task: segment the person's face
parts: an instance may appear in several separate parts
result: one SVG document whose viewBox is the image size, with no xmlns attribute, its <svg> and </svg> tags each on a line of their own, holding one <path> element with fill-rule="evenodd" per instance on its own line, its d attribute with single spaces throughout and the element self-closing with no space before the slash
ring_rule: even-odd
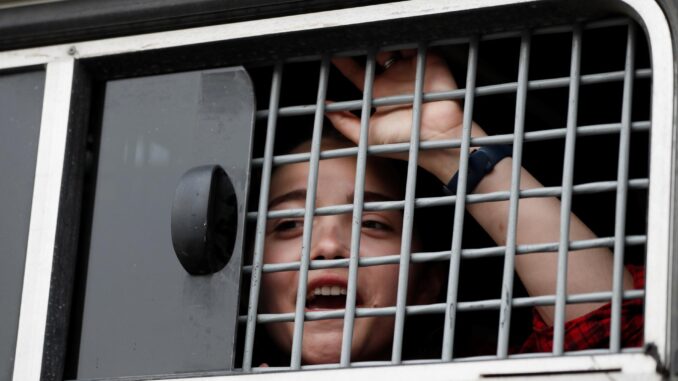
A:
<svg viewBox="0 0 678 381">
<path fill-rule="evenodd" d="M 399 254 L 402 229 L 402 212 L 398 210 L 384 211 L 367 211 L 363 213 L 360 243 L 360 258 Z M 310 255 L 312 260 L 348 258 L 350 252 L 352 212 L 337 215 L 317 216 L 313 221 Z M 340 158 L 320 161 L 316 203 L 316 207 L 353 203 L 356 158 Z M 340 358 L 343 326 L 343 319 L 305 322 L 302 349 L 302 359 L 305 364 L 338 363 Z M 395 306 L 399 265 L 359 267 L 357 285 L 357 307 L 380 307 Z M 345 305 L 348 277 L 347 267 L 309 271 L 306 302 L 306 311 L 343 309 Z M 388 357 L 393 333 L 394 317 L 355 318 L 351 360 L 355 361 Z M 300 261 L 304 220 L 300 217 L 269 220 L 266 231 L 264 259 L 265 264 Z M 309 163 L 298 163 L 277 168 L 272 177 L 269 204 L 270 210 L 304 208 L 309 168 Z M 264 313 L 289 313 L 295 310 L 299 273 L 296 271 L 265 273 L 262 279 L 262 309 Z M 402 192 L 397 183 L 395 171 L 380 160 L 370 159 L 367 164 L 365 182 L 365 202 L 402 199 Z M 270 334 L 281 350 L 289 352 L 292 345 L 293 323 L 279 323 L 266 326 Z M 411 266 L 410 289 L 415 287 L 417 268 Z"/>
</svg>

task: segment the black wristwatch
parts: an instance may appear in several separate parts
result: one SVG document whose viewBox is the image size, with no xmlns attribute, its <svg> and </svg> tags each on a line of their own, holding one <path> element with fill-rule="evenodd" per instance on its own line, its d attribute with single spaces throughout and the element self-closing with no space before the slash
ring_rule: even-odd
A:
<svg viewBox="0 0 678 381">
<path fill-rule="evenodd" d="M 471 193 L 477 186 L 480 182 L 495 166 L 501 160 L 512 155 L 512 145 L 493 145 L 491 146 L 484 146 L 475 150 L 469 155 L 468 162 L 468 170 L 466 188 L 466 194 Z M 458 181 L 459 172 L 457 171 L 448 183 L 443 187 L 447 194 L 452 195 L 456 194 Z"/>
</svg>

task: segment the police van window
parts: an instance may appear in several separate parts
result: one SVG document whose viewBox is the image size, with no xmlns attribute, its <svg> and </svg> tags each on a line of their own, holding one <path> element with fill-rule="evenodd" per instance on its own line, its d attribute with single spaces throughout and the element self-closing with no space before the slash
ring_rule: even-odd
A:
<svg viewBox="0 0 678 381">
<path fill-rule="evenodd" d="M 44 71 L 34 71 L 28 73 L 0 74 L 0 175 L 2 179 L 0 185 L 0 250 L 0 303 L 3 307 L 0 311 L 0 379 L 10 379 L 12 374 L 20 305 L 32 199 L 44 83 Z"/>
<path fill-rule="evenodd" d="M 193 63 L 202 70 L 162 74 L 173 66 L 142 75 L 132 70 L 106 82 L 96 101 L 89 136 L 92 163 L 85 198 L 65 379 L 89 379 L 211 372 L 223 374 L 589 354 L 641 353 L 643 346 L 650 112 L 650 64 L 643 30 L 627 18 L 616 18 L 547 27 L 476 34 L 455 29 L 438 19 L 440 29 L 421 31 L 416 22 L 403 23 L 416 32 L 338 42 L 338 46 L 282 36 L 290 46 L 263 39 L 255 52 L 230 53 L 248 42 L 227 43 L 216 63 Z M 358 35 L 361 31 L 332 28 L 311 32 L 323 42 L 341 34 Z M 167 64 L 174 52 L 158 54 Z"/>
</svg>

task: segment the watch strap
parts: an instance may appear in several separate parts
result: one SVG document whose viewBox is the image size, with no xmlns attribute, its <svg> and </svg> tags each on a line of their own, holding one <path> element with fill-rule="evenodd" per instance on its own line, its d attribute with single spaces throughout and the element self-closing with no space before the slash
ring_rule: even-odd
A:
<svg viewBox="0 0 678 381">
<path fill-rule="evenodd" d="M 466 194 L 471 193 L 485 176 L 494 168 L 497 163 L 503 159 L 512 155 L 512 145 L 493 145 L 491 146 L 483 146 L 470 153 L 468 160 L 468 170 L 466 186 Z M 458 171 L 444 187 L 447 194 L 452 195 L 456 194 L 458 182 L 459 173 Z"/>
</svg>

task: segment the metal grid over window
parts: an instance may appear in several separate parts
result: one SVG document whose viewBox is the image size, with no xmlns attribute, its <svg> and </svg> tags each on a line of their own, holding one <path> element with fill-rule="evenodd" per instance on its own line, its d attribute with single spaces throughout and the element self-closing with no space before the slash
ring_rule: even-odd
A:
<svg viewBox="0 0 678 381">
<path fill-rule="evenodd" d="M 647 158 L 649 82 L 650 77 L 645 48 L 633 21 L 616 19 L 569 26 L 412 43 L 333 55 L 356 57 L 365 70 L 362 100 L 349 97 L 338 101 L 327 95 L 336 75 L 329 52 L 309 62 L 280 61 L 271 68 L 269 100 L 256 115 L 265 135 L 261 156 L 254 159 L 254 172 L 260 174 L 259 194 L 248 216 L 254 227 L 251 264 L 244 269 L 250 275 L 249 294 L 240 320 L 243 328 L 242 369 L 248 371 L 318 368 L 557 355 L 576 353 L 599 354 L 641 350 L 622 345 L 622 306 L 625 301 L 643 301 L 644 289 L 624 289 L 624 261 L 634 256 L 636 261 L 644 262 L 646 196 L 648 187 Z M 611 308 L 608 348 L 565 351 L 566 306 L 584 303 L 609 303 Z M 466 192 L 469 156 L 472 147 L 507 145 L 512 145 L 511 188 L 491 193 Z M 613 252 L 612 283 L 608 290 L 568 294 L 568 253 L 594 248 L 608 248 Z M 417 192 L 418 155 L 423 151 L 459 148 L 459 178 L 454 195 L 421 196 Z M 385 256 L 361 256 L 360 241 L 364 212 L 385 210 L 402 210 L 402 232 L 399 251 Z M 371 157 L 407 153 L 403 198 L 385 201 L 365 201 L 365 175 Z M 553 346 L 550 353 L 516 353 L 512 327 L 519 323 L 512 313 L 542 306 L 553 306 Z M 519 238 L 518 216 L 522 199 L 558 197 L 560 204 L 558 240 L 525 242 Z M 350 352 L 355 320 L 368 317 L 389 317 L 395 320 L 389 356 L 356 363 Z M 320 161 L 347 157 L 355 158 L 354 199 L 340 205 L 316 205 Z M 302 353 L 305 321 L 342 320 L 341 356 L 335 364 L 305 365 Z M 542 295 L 514 295 L 514 276 L 516 256 L 538 253 L 557 256 L 557 272 L 553 274 L 554 292 Z M 505 222 L 505 244 L 467 245 L 469 217 L 465 212 L 467 205 L 508 202 L 508 217 Z M 463 101 L 462 135 L 455 139 L 422 141 L 420 134 L 422 105 L 448 100 Z M 363 268 L 398 264 L 397 294 L 394 305 L 373 307 L 357 304 L 357 273 Z M 386 71 L 377 57 L 394 51 L 408 51 L 415 63 L 413 93 L 381 96 L 373 95 L 374 78 Z M 410 139 L 406 143 L 368 144 L 370 117 L 379 106 L 412 106 Z M 313 221 L 321 216 L 351 215 L 347 255 L 343 257 L 313 259 Z M 308 162 L 304 204 L 291 209 L 269 210 L 272 176 L 280 167 Z M 307 310 L 309 272 L 324 269 L 341 269 L 346 279 L 345 307 L 326 310 Z M 497 297 L 468 300 L 461 298 L 464 262 L 493 257 L 501 260 Z M 452 205 L 455 211 L 447 215 L 449 225 L 447 249 L 433 251 L 415 250 L 415 216 L 419 210 L 441 208 Z M 296 219 L 304 224 L 299 227 L 301 248 L 296 260 L 273 264 L 266 261 L 267 223 L 284 219 Z M 435 357 L 410 359 L 405 354 L 406 321 L 420 315 L 439 316 L 440 340 Z M 458 355 L 462 341 L 454 336 L 466 328 L 456 319 L 460 314 L 493 311 L 494 327 L 491 353 L 480 350 L 470 356 Z M 447 57 L 464 52 L 463 72 L 455 72 L 460 88 L 428 93 L 423 89 L 426 61 L 433 50 Z M 443 293 L 436 303 L 408 305 L 410 269 L 417 264 L 433 264 L 445 270 Z M 298 277 L 294 310 L 284 311 L 262 311 L 261 298 L 268 291 L 262 287 L 262 279 L 270 274 L 296 272 Z M 266 331 L 265 326 L 284 322 L 292 324 L 288 358 L 262 369 L 255 337 Z M 323 131 L 333 128 L 324 120 L 327 112 L 353 111 L 360 121 L 358 144 L 354 147 L 323 148 Z M 486 50 L 512 44 L 516 47 L 512 64 L 518 76 L 513 81 L 495 82 L 478 62 Z M 473 121 L 483 119 L 478 103 L 495 96 L 493 105 L 511 103 L 512 115 L 487 136 L 471 136 Z M 541 173 L 550 173 L 554 181 L 542 187 L 520 188 L 521 168 L 540 160 L 529 154 L 540 143 L 559 151 L 543 160 Z M 287 100 L 283 80 L 296 64 L 302 65 L 305 80 L 313 84 L 316 99 L 313 104 Z M 622 46 L 620 59 L 609 67 L 586 62 L 587 43 L 595 40 L 612 36 Z M 567 70 L 561 74 L 532 66 L 539 48 L 552 43 L 566 46 Z M 592 227 L 598 235 L 594 238 L 574 239 L 570 238 L 571 212 L 593 207 L 603 199 Z M 553 94 L 563 115 L 561 125 L 536 126 L 529 112 L 545 104 L 534 101 L 543 94 Z M 301 134 L 301 122 L 285 120 L 306 116 L 312 126 L 306 150 L 279 151 L 280 135 Z M 307 65 L 316 65 L 313 79 L 308 78 Z M 612 97 L 591 105 L 599 94 Z M 590 168 L 584 175 L 576 176 L 582 165 Z M 299 76 L 290 81 L 293 88 L 299 84 Z M 610 86 L 598 94 L 596 86 Z M 597 164 L 605 168 L 591 170 L 590 166 Z M 602 144 L 597 153 L 589 148 Z M 278 128 L 283 124 L 295 126 L 287 129 Z M 629 193 L 637 203 L 629 203 Z"/>
</svg>

